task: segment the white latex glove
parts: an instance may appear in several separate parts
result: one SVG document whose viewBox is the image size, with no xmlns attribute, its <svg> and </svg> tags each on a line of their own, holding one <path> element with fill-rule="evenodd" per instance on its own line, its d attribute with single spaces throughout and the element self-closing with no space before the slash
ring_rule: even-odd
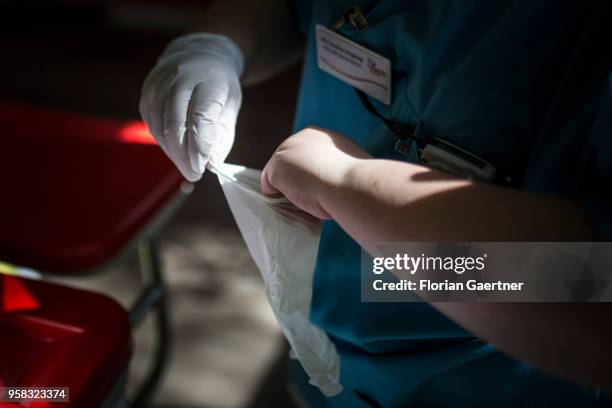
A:
<svg viewBox="0 0 612 408">
<path fill-rule="evenodd" d="M 139 107 L 141 116 L 162 149 L 178 168 L 186 179 L 193 181 L 200 179 L 208 162 L 222 163 L 229 153 L 233 144 L 235 132 L 235 125 L 242 99 L 240 79 L 244 66 L 244 60 L 240 50 L 229 38 L 221 35 L 202 33 L 194 33 L 177 38 L 167 46 L 156 65 L 148 75 L 143 85 Z"/>
</svg>

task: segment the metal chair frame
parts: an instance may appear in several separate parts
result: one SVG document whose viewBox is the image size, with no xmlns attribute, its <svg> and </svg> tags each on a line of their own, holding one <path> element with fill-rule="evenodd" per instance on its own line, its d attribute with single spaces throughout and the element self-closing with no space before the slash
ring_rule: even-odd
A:
<svg viewBox="0 0 612 408">
<path fill-rule="evenodd" d="M 155 331 L 157 339 L 157 345 L 154 355 L 153 367 L 133 399 L 130 403 L 131 407 L 140 408 L 150 406 L 155 392 L 162 379 L 168 361 L 171 339 L 166 285 L 164 279 L 158 239 L 159 231 L 168 221 L 180 205 L 193 190 L 193 184 L 185 181 L 181 186 L 179 191 L 169 202 L 135 238 L 124 246 L 121 252 L 105 263 L 90 269 L 80 272 L 78 276 L 97 274 L 121 261 L 136 248 L 139 256 L 139 267 L 144 286 L 137 299 L 128 312 L 130 324 L 133 329 L 137 328 L 145 319 L 149 313 L 154 313 L 155 319 Z M 76 275 L 72 273 L 51 273 L 27 269 L 27 265 L 18 265 L 16 269 L 16 275 L 41 278 L 55 276 L 67 278 Z M 23 273 L 18 273 L 21 267 L 25 268 Z"/>
</svg>

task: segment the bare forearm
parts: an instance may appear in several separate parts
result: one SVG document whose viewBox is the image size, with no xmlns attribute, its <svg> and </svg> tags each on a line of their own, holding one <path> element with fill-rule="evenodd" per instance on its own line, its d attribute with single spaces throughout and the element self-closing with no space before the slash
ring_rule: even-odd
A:
<svg viewBox="0 0 612 408">
<path fill-rule="evenodd" d="M 467 181 L 404 162 L 374 159 L 358 145 L 347 138 L 329 130 L 311 127 L 301 131 L 282 142 L 262 172 L 262 191 L 266 194 L 282 194 L 302 210 L 322 219 L 332 218 L 365 249 L 376 255 L 376 249 L 370 246 L 377 242 L 428 241 L 464 241 L 593 240 L 591 230 L 579 206 L 568 200 Z M 612 326 L 607 323 L 611 310 L 610 304 L 579 305 L 563 304 L 431 303 L 440 311 L 477 336 L 481 337 L 511 355 L 532 363 L 547 371 L 573 380 L 608 387 L 612 387 L 612 355 L 609 350 L 612 339 Z"/>
<path fill-rule="evenodd" d="M 612 390 L 612 354 L 609 349 L 612 342 L 612 329 L 609 322 L 612 311 L 612 305 L 607 303 L 566 304 L 554 303 L 431 303 L 442 313 L 476 335 L 491 343 L 501 350 L 516 358 L 526 361 L 545 371 L 568 380 Z"/>
<path fill-rule="evenodd" d="M 245 71 L 242 78 L 243 85 L 247 86 L 259 83 L 270 78 L 295 63 L 301 58 L 303 47 L 302 40 L 297 31 L 293 16 L 285 0 L 268 0 L 254 1 L 232 0 L 218 0 L 211 5 L 200 20 L 191 30 L 216 33 L 224 35 L 233 40 L 241 50 L 245 59 Z"/>
<path fill-rule="evenodd" d="M 377 242 L 404 241 L 536 241 L 542 240 L 582 241 L 595 239 L 579 205 L 563 199 L 477 183 L 448 176 L 442 173 L 407 163 L 371 159 L 367 160 L 355 160 L 340 186 L 323 190 L 320 199 L 323 209 L 367 250 L 373 250 L 369 246 Z M 608 348 L 612 341 L 612 330 L 604 323 L 612 310 L 609 305 L 466 303 L 434 303 L 433 306 L 465 328 L 511 355 L 529 362 L 547 371 L 572 380 L 608 388 L 612 388 L 612 356 Z"/>
<path fill-rule="evenodd" d="M 586 241 L 594 239 L 591 229 L 579 206 L 569 200 L 474 182 L 457 178 L 424 167 L 402 162 L 372 159 L 357 161 L 346 174 L 344 185 L 323 192 L 320 199 L 322 206 L 348 233 L 361 243 L 399 241 Z"/>
</svg>

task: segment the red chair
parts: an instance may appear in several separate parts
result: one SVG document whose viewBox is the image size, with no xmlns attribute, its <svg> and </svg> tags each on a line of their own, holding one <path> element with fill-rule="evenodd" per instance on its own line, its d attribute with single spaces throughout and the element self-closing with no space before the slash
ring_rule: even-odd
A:
<svg viewBox="0 0 612 408">
<path fill-rule="evenodd" d="M 9 276 L 0 274 L 0 354 L 2 358 L 0 365 L 0 387 L 67 387 L 69 404 L 56 404 L 59 406 L 92 407 L 104 405 L 113 406 L 120 401 L 131 353 L 130 328 L 128 315 L 116 302 L 105 296 L 43 282 Z M 40 402 L 28 404 L 33 407 L 51 405 Z"/>
<path fill-rule="evenodd" d="M 141 122 L 126 122 L 102 119 L 16 104 L 0 102 L 0 120 L 2 155 L 0 159 L 0 187 L 4 193 L 0 197 L 0 261 L 49 273 L 72 275 L 95 271 L 128 250 L 138 247 L 141 255 L 141 268 L 150 271 L 150 283 L 130 312 L 130 323 L 135 327 L 149 311 L 155 307 L 159 342 L 156 361 L 150 377 L 134 402 L 137 407 L 147 403 L 163 371 L 169 339 L 164 287 L 156 237 L 158 231 L 192 188 L 165 157 Z M 0 371 L 3 363 L 0 358 Z"/>
</svg>

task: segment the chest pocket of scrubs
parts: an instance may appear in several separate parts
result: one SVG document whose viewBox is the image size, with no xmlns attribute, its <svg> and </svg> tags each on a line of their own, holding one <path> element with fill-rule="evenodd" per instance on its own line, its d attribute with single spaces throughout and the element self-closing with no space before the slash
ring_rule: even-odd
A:
<svg viewBox="0 0 612 408">
<path fill-rule="evenodd" d="M 446 0 L 406 1 L 395 0 L 378 2 L 366 16 L 369 25 L 366 31 L 358 32 L 350 25 L 342 27 L 341 34 L 391 59 L 393 72 L 393 100 L 390 107 L 372 100 L 374 106 L 383 116 L 414 127 L 418 136 L 437 137 L 450 142 L 490 162 L 498 168 L 500 174 L 518 175 L 526 165 L 533 142 L 530 132 L 529 100 L 531 86 L 528 71 L 527 18 L 513 2 L 494 2 L 490 5 L 478 4 L 479 12 L 475 14 L 472 3 Z"/>
</svg>

